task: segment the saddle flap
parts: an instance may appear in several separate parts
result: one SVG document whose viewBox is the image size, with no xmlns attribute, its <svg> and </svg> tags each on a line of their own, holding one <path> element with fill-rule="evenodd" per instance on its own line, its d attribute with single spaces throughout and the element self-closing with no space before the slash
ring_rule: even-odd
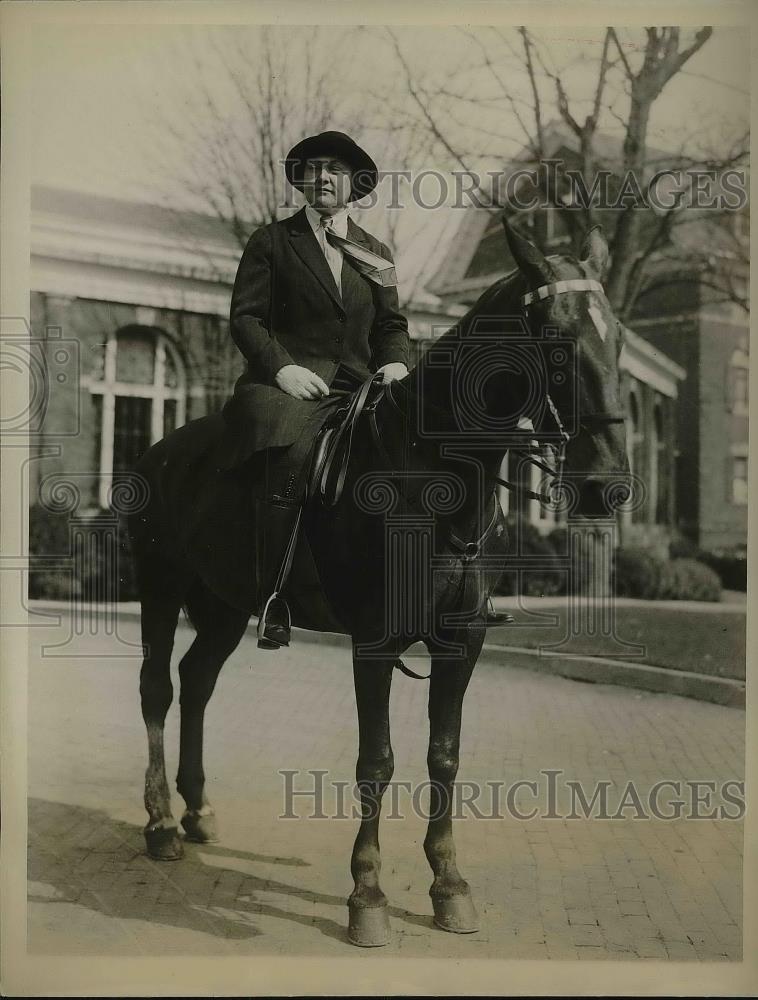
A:
<svg viewBox="0 0 758 1000">
<path fill-rule="evenodd" d="M 308 475 L 307 500 L 317 497 L 330 506 L 336 504 L 341 495 L 349 464 L 354 430 L 363 412 L 375 406 L 384 393 L 385 385 L 381 373 L 376 373 L 349 396 L 346 408 L 341 408 L 334 414 L 334 421 L 330 420 L 320 431 L 315 443 L 312 462 Z M 377 390 L 372 394 L 372 388 Z"/>
</svg>

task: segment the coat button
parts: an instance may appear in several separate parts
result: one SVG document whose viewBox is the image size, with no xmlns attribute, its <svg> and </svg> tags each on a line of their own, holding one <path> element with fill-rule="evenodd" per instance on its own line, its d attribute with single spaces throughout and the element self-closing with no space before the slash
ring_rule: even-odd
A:
<svg viewBox="0 0 758 1000">
<path fill-rule="evenodd" d="M 346 323 L 346 318 L 343 314 L 338 316 L 338 321 L 342 324 Z"/>
</svg>

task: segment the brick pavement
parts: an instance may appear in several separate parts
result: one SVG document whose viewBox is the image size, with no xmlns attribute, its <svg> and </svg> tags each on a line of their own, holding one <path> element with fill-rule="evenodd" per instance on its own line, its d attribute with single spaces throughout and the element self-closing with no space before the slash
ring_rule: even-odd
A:
<svg viewBox="0 0 758 1000">
<path fill-rule="evenodd" d="M 357 823 L 351 819 L 278 820 L 282 807 L 281 769 L 328 769 L 335 780 L 353 781 L 357 732 L 347 651 L 306 642 L 273 655 L 259 653 L 248 637 L 224 668 L 207 716 L 206 775 L 221 827 L 220 845 L 188 845 L 184 861 L 160 864 L 145 857 L 143 846 L 142 776 L 147 754 L 137 692 L 140 659 L 114 656 L 119 647 L 112 636 L 77 637 L 62 657 L 39 656 L 40 644 L 64 640 L 65 627 L 33 630 L 30 655 L 29 951 L 76 955 L 370 955 L 345 943 L 346 899 L 350 890 L 349 855 Z M 393 941 L 381 954 L 413 957 L 740 960 L 742 823 L 728 820 L 460 819 L 456 831 L 459 860 L 483 920 L 479 934 L 457 937 L 434 929 L 427 893 L 431 878 L 422 849 L 424 819 L 412 815 L 382 823 L 383 885 L 392 905 Z M 544 769 L 561 770 L 589 791 L 596 780 L 610 781 L 609 796 L 615 804 L 631 778 L 643 796 L 658 779 L 726 781 L 742 777 L 744 714 L 736 709 L 622 688 L 584 684 L 486 662 L 478 666 L 466 697 L 460 781 L 538 781 L 538 807 L 547 808 Z M 427 684 L 396 675 L 393 688 L 392 719 L 397 781 L 425 780 Z M 176 774 L 178 707 L 175 700 L 167 725 L 168 775 Z M 125 621 L 119 634 L 138 643 L 137 623 Z M 176 661 L 191 639 L 191 632 L 179 630 Z M 561 784 L 555 810 L 565 816 L 565 787 Z M 534 804 L 529 795 L 515 800 L 524 811 Z"/>
</svg>

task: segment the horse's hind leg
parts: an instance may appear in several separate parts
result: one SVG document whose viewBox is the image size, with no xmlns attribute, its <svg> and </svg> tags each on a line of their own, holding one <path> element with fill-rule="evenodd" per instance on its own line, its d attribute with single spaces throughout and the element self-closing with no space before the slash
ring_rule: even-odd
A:
<svg viewBox="0 0 758 1000">
<path fill-rule="evenodd" d="M 213 691 L 222 665 L 239 643 L 247 626 L 249 615 L 225 604 L 200 583 L 194 586 L 187 599 L 189 615 L 197 631 L 196 639 L 179 664 L 181 725 L 179 767 L 177 777 L 177 789 L 186 802 L 186 810 L 181 821 L 188 839 L 200 842 L 212 842 L 218 839 L 215 816 L 206 796 L 203 763 L 203 733 L 205 709 Z"/>
<path fill-rule="evenodd" d="M 164 750 L 164 722 L 174 694 L 170 674 L 170 663 L 175 631 L 181 605 L 180 598 L 167 592 L 161 599 L 154 596 L 142 600 L 142 638 L 145 653 L 140 676 L 140 689 L 143 718 L 147 729 L 148 745 L 148 764 L 145 776 L 144 804 L 148 814 L 148 822 L 144 831 L 147 849 L 150 856 L 160 860 L 175 860 L 182 856 L 183 851 L 176 824 L 171 812 L 170 794 L 166 776 Z"/>
</svg>

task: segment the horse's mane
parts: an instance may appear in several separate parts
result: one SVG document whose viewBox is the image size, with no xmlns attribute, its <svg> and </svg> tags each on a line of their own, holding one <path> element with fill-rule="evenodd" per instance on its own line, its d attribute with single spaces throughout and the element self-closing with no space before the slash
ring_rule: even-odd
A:
<svg viewBox="0 0 758 1000">
<path fill-rule="evenodd" d="M 504 308 L 509 311 L 517 308 L 518 298 L 524 291 L 526 284 L 525 278 L 519 269 L 515 268 L 499 279 L 482 292 L 478 299 L 473 303 L 469 310 L 446 331 L 437 338 L 435 342 L 441 344 L 447 339 L 459 339 L 461 335 L 465 336 L 473 320 L 485 313 L 493 301 L 506 293 L 509 297 L 498 304 L 498 310 L 501 314 Z"/>
</svg>

